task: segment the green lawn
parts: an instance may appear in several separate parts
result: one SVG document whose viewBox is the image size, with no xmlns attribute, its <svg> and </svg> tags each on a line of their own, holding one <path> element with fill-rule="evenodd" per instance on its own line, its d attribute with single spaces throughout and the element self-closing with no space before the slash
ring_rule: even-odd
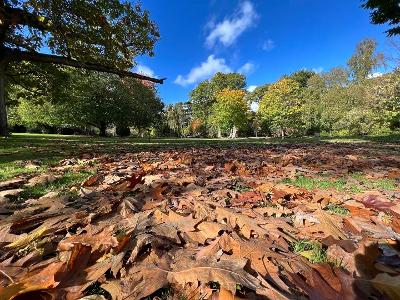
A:
<svg viewBox="0 0 400 300">
<path fill-rule="evenodd" d="M 119 153 L 134 152 L 146 150 L 154 150 L 171 149 L 185 147 L 229 147 L 243 145 L 256 146 L 272 144 L 290 144 L 319 143 L 323 142 L 332 143 L 340 142 L 349 143 L 371 142 L 372 145 L 378 143 L 387 143 L 397 145 L 400 143 L 400 135 L 378 136 L 348 137 L 313 137 L 291 138 L 282 139 L 278 138 L 239 138 L 234 140 L 228 139 L 184 138 L 158 138 L 144 139 L 131 137 L 127 138 L 110 137 L 104 138 L 100 137 L 78 136 L 55 135 L 51 134 L 13 134 L 9 139 L 0 138 L 0 181 L 25 173 L 45 172 L 48 167 L 64 158 L 73 157 L 80 157 L 84 154 L 89 153 L 105 154 L 110 153 Z M 28 163 L 38 161 L 41 166 L 37 168 L 31 168 Z M 397 146 L 394 151 L 398 150 Z"/>
</svg>

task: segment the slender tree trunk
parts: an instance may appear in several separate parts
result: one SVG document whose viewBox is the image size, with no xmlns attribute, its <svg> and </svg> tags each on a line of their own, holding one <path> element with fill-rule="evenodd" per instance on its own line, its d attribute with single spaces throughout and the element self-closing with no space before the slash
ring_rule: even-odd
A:
<svg viewBox="0 0 400 300">
<path fill-rule="evenodd" d="M 107 126 L 105 122 L 103 121 L 100 122 L 100 128 L 99 126 L 100 132 L 100 136 L 105 137 L 106 135 L 106 130 Z"/>
<path fill-rule="evenodd" d="M 218 138 L 222 138 L 222 135 L 220 127 L 218 127 L 218 131 L 217 136 Z"/>
<path fill-rule="evenodd" d="M 3 60 L 1 61 L 0 62 L 0 135 L 6 138 L 9 134 L 8 128 L 7 113 L 5 99 L 5 74 L 7 63 L 7 61 Z"/>
<path fill-rule="evenodd" d="M 232 137 L 234 140 L 237 136 L 237 130 L 236 126 L 233 126 L 232 131 Z"/>
<path fill-rule="evenodd" d="M 236 126 L 233 126 L 230 130 L 229 138 L 231 139 L 235 139 L 237 136 L 237 130 Z"/>
</svg>

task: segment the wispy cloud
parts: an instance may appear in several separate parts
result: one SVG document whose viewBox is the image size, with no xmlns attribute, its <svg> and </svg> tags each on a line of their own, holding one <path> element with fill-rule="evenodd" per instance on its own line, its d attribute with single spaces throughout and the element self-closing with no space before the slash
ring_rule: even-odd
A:
<svg viewBox="0 0 400 300">
<path fill-rule="evenodd" d="M 262 46 L 262 49 L 265 51 L 269 51 L 275 48 L 275 42 L 273 40 L 269 39 L 265 40 Z"/>
<path fill-rule="evenodd" d="M 254 24 L 258 16 L 255 11 L 253 4 L 249 1 L 243 1 L 240 5 L 238 11 L 232 17 L 226 18 L 221 22 L 215 24 L 209 23 L 208 26 L 211 30 L 209 34 L 206 39 L 206 44 L 210 47 L 214 46 L 218 42 L 225 46 L 231 46 L 243 32 Z"/>
<path fill-rule="evenodd" d="M 230 67 L 226 65 L 225 59 L 221 58 L 217 58 L 216 59 L 214 55 L 210 55 L 205 62 L 203 62 L 197 67 L 191 69 L 187 76 L 180 75 L 175 79 L 174 83 L 182 86 L 186 86 L 200 81 L 209 78 L 218 72 L 228 73 L 232 71 Z"/>
<path fill-rule="evenodd" d="M 156 77 L 155 72 L 149 67 L 145 65 L 141 64 L 138 64 L 134 69 L 135 72 L 137 73 L 151 77 Z"/>
<path fill-rule="evenodd" d="M 257 87 L 257 85 L 250 85 L 249 87 L 248 85 L 247 91 L 249 92 L 253 92 Z"/>
<path fill-rule="evenodd" d="M 242 66 L 239 68 L 237 72 L 243 74 L 248 74 L 255 70 L 255 65 L 253 63 L 249 62 L 246 63 Z"/>
</svg>

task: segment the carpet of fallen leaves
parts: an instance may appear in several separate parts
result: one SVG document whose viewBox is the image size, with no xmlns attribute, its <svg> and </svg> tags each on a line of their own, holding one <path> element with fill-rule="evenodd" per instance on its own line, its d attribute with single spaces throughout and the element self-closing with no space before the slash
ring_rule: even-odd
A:
<svg viewBox="0 0 400 300">
<path fill-rule="evenodd" d="M 301 145 L 239 146 L 225 149 L 197 148 L 96 156 L 85 154 L 78 161 L 74 158 L 61 161 L 52 171 L 56 173 L 65 169 L 78 171 L 93 164 L 98 171 L 75 189 L 77 195 L 50 195 L 15 205 L 1 205 L 0 214 L 0 299 L 233 299 L 235 293 L 237 298 L 256 299 L 400 299 L 400 189 L 400 157 L 396 151 L 386 152 L 367 144 L 307 144 Z M 376 190 L 351 193 L 330 189 L 310 191 L 281 183 L 282 179 L 294 178 L 298 173 L 311 178 L 327 172 L 339 177 L 352 172 L 361 172 L 370 178 L 391 178 L 397 180 L 397 189 L 389 191 Z M 312 250 L 294 251 L 295 242 L 303 240 L 317 242 L 326 255 L 324 262 L 311 263 Z M 325 209 L 330 205 L 340 205 L 348 210 L 348 215 L 334 214 Z M 24 178 L 2 183 L 1 189 L 10 188 L 32 178 Z"/>
</svg>

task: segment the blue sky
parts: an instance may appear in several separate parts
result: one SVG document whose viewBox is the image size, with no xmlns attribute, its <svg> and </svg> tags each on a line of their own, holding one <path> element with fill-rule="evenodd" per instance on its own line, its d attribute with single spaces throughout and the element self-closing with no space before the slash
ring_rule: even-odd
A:
<svg viewBox="0 0 400 300">
<path fill-rule="evenodd" d="M 275 81 L 283 75 L 305 68 L 318 71 L 326 71 L 335 66 L 344 65 L 353 52 L 357 43 L 366 37 L 376 39 L 379 45 L 379 50 L 384 51 L 388 48 L 385 27 L 370 24 L 369 12 L 361 8 L 359 0 L 338 0 L 332 1 L 310 0 L 142 0 L 143 7 L 149 10 L 152 18 L 159 26 L 161 37 L 155 48 L 155 57 L 139 57 L 137 71 L 150 75 L 168 78 L 164 85 L 159 85 L 159 93 L 166 104 L 188 100 L 188 94 L 199 82 L 210 77 L 218 71 L 226 72 L 237 71 L 246 75 L 248 88 Z"/>
</svg>

